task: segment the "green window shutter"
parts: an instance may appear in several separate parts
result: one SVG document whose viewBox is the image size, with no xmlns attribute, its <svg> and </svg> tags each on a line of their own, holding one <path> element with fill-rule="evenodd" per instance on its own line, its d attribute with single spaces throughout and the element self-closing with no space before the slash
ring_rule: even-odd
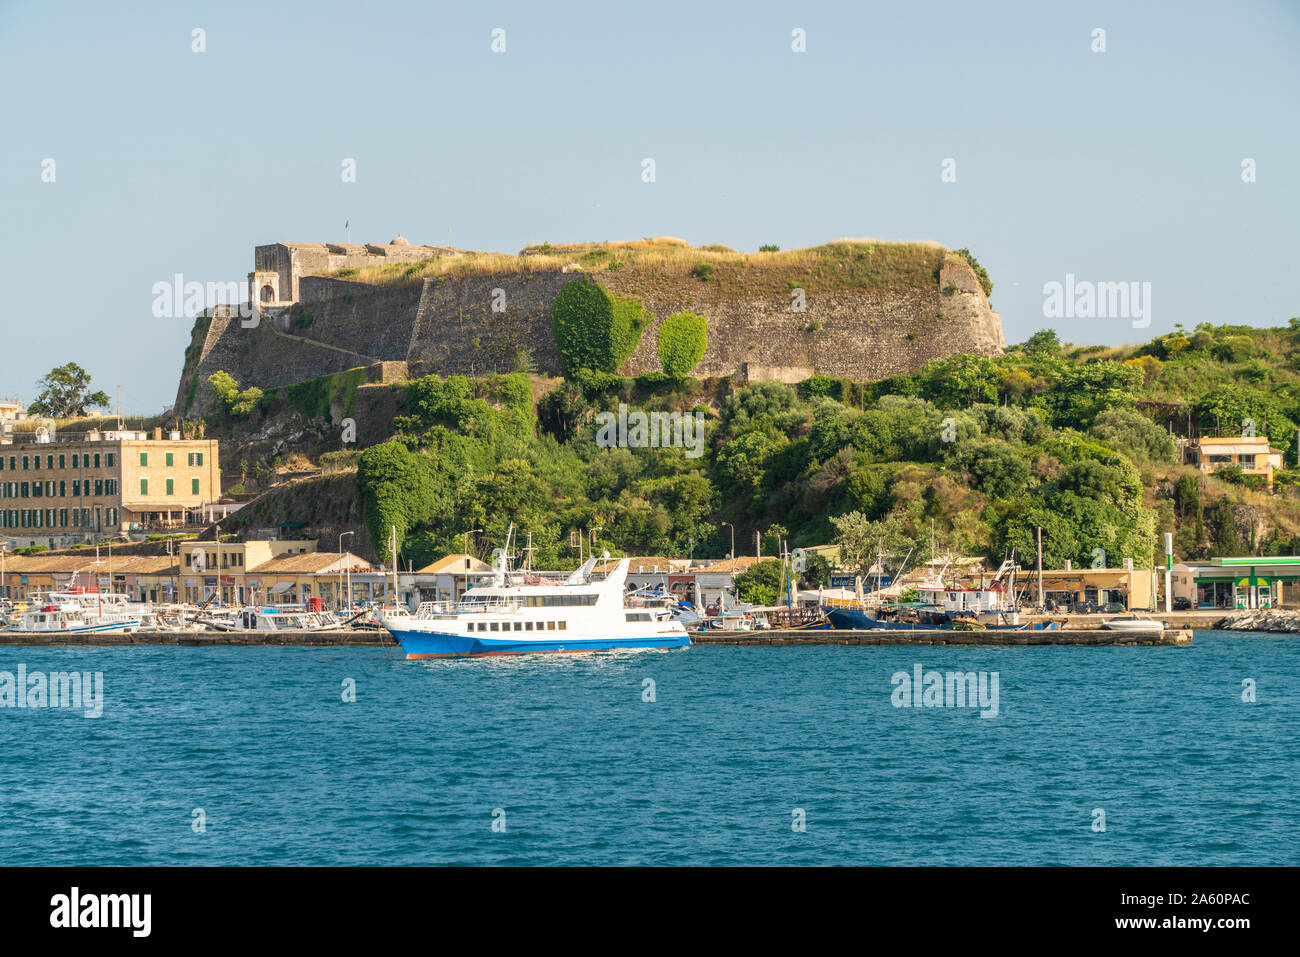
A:
<svg viewBox="0 0 1300 957">
<path fill-rule="evenodd" d="M 200 482 L 199 479 L 192 479 L 191 486 L 193 495 L 199 495 L 199 486 Z"/>
<path fill-rule="evenodd" d="M 166 481 L 166 494 L 171 496 L 174 492 L 174 480 L 169 477 Z"/>
<path fill-rule="evenodd" d="M 140 495 L 148 495 L 148 479 L 140 479 Z"/>
</svg>

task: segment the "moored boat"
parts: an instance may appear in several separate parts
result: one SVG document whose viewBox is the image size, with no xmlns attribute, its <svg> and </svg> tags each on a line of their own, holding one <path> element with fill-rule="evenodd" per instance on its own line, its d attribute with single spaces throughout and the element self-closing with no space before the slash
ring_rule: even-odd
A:
<svg viewBox="0 0 1300 957">
<path fill-rule="evenodd" d="M 65 592 L 52 592 L 39 604 L 32 606 L 19 617 L 5 619 L 9 631 L 19 633 L 77 635 L 132 632 L 141 625 L 142 617 L 130 611 L 123 596 L 101 596 L 79 590 Z M 106 600 L 111 598 L 122 599 L 118 601 Z M 92 597 L 100 601 L 87 601 Z"/>
<path fill-rule="evenodd" d="M 1165 626 L 1163 621 L 1154 619 L 1146 619 L 1133 615 L 1114 618 L 1103 621 L 1101 627 L 1107 630 L 1128 632 L 1160 634 L 1164 631 Z"/>
</svg>

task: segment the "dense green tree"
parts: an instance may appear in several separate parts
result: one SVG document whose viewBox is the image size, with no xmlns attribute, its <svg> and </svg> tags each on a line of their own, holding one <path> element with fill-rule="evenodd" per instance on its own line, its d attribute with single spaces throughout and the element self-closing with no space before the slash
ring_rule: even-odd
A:
<svg viewBox="0 0 1300 957">
<path fill-rule="evenodd" d="M 1030 336 L 1024 344 L 1024 351 L 1031 354 L 1043 353 L 1054 356 L 1059 354 L 1061 345 L 1059 338 L 1054 329 L 1042 329 Z"/>
<path fill-rule="evenodd" d="M 91 377 L 81 366 L 73 361 L 53 369 L 36 384 L 40 390 L 36 399 L 28 408 L 28 413 L 35 416 L 45 416 L 57 419 L 84 416 L 88 407 L 94 405 L 107 405 L 110 400 L 108 395 L 102 391 L 90 391 Z"/>
<path fill-rule="evenodd" d="M 734 580 L 735 595 L 741 601 L 753 604 L 769 606 L 785 599 L 785 591 L 783 584 L 786 573 L 783 563 L 775 559 L 768 559 L 753 564 L 744 572 L 736 576 Z"/>
</svg>

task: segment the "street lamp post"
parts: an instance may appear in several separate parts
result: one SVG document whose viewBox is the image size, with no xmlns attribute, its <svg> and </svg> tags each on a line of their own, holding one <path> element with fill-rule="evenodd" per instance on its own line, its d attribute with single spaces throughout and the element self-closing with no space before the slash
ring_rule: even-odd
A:
<svg viewBox="0 0 1300 957">
<path fill-rule="evenodd" d="M 347 577 L 347 594 L 348 608 L 351 608 L 350 570 L 350 563 L 345 569 Z M 344 537 L 354 535 L 354 531 L 345 531 L 339 535 L 339 551 L 343 555 L 342 541 Z"/>
<path fill-rule="evenodd" d="M 734 561 L 735 557 L 735 546 L 734 542 L 735 532 L 735 528 L 733 524 L 728 522 L 722 522 L 721 525 L 729 526 L 731 534 L 731 550 L 728 557 Z"/>
</svg>

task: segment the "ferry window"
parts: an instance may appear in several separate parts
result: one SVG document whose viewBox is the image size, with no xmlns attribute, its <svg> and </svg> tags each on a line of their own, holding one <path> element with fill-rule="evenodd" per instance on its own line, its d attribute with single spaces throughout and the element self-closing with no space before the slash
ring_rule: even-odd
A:
<svg viewBox="0 0 1300 957">
<path fill-rule="evenodd" d="M 567 626 L 567 621 L 561 620 L 558 624 L 559 630 L 566 630 Z"/>
<path fill-rule="evenodd" d="M 525 631 L 529 631 L 533 630 L 533 622 L 530 621 L 525 623 Z"/>
<path fill-rule="evenodd" d="M 547 630 L 555 630 L 555 621 L 547 621 L 546 626 Z"/>
<path fill-rule="evenodd" d="M 490 625 L 490 630 L 495 632 L 499 630 L 499 623 L 493 621 Z"/>
<path fill-rule="evenodd" d="M 522 622 L 515 622 L 513 631 L 522 631 Z"/>
</svg>

